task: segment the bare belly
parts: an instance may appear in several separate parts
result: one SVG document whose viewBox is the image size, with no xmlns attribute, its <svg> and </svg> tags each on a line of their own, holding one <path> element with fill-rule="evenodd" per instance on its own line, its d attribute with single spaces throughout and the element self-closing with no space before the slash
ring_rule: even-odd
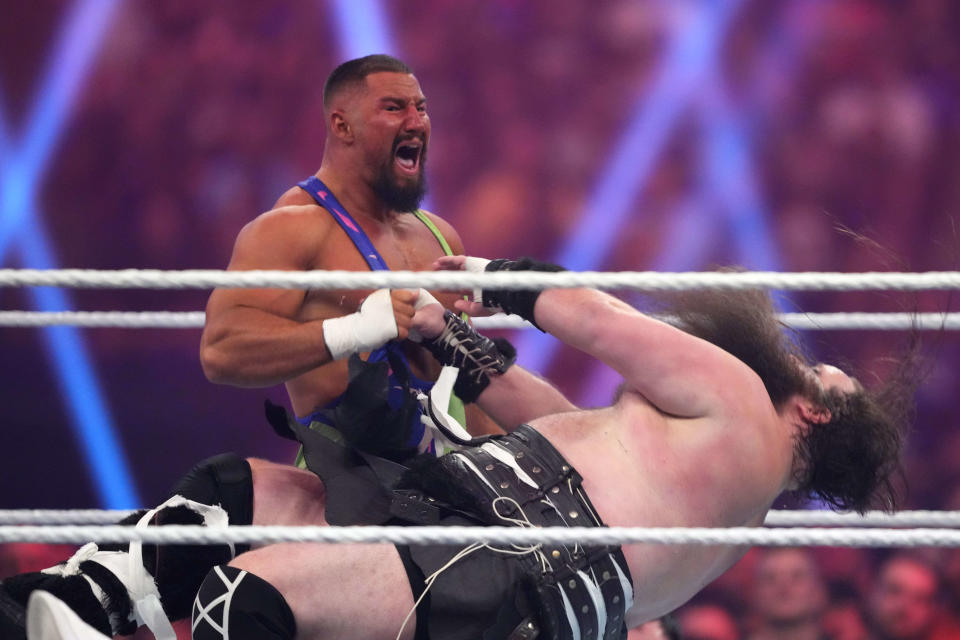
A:
<svg viewBox="0 0 960 640">
<path fill-rule="evenodd" d="M 649 405 L 623 403 L 604 409 L 555 415 L 536 420 L 531 425 L 545 435 L 583 477 L 583 486 L 605 525 L 617 527 L 636 526 L 647 527 L 736 526 L 748 524 L 761 512 L 765 512 L 776 493 L 743 492 L 740 483 L 742 470 L 732 471 L 729 464 L 720 465 L 710 447 L 677 439 L 674 426 Z M 740 548 L 643 544 L 622 546 L 638 596 L 627 620 L 636 623 L 659 616 L 679 606 L 736 561 L 745 550 Z"/>
</svg>

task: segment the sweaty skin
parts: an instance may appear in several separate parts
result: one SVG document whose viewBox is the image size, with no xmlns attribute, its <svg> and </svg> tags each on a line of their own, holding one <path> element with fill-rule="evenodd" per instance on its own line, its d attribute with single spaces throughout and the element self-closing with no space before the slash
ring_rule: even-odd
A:
<svg viewBox="0 0 960 640">
<path fill-rule="evenodd" d="M 809 401 L 795 395 L 779 413 L 773 406 L 760 378 L 740 361 L 715 346 L 647 316 L 601 292 L 582 290 L 549 290 L 539 297 L 535 316 L 543 328 L 557 338 L 598 358 L 618 371 L 625 378 L 626 390 L 613 406 L 599 410 L 566 412 L 530 420 L 531 426 L 542 432 L 584 477 L 584 487 L 604 522 L 609 526 L 694 527 L 759 526 L 776 497 L 792 485 L 794 474 L 794 437 L 804 424 L 802 417 L 812 415 Z M 663 615 L 686 601 L 733 564 L 747 549 L 715 546 L 626 545 L 622 548 L 634 579 L 635 605 L 627 615 L 628 626 Z M 826 388 L 852 389 L 851 379 L 833 367 L 814 372 Z M 582 323 L 588 317 L 604 318 L 604 323 Z M 480 397 L 481 406 L 497 399 Z"/>
<path fill-rule="evenodd" d="M 399 189 L 421 180 L 431 128 L 422 91 L 414 75 L 381 71 L 368 75 L 363 86 L 341 90 L 326 110 L 328 136 L 318 177 L 329 187 L 366 234 L 392 270 L 423 270 L 444 253 L 436 238 L 415 215 L 392 210 L 372 188 L 380 176 Z M 332 361 L 323 341 L 322 320 L 355 312 L 369 291 L 216 289 L 208 300 L 206 325 L 201 342 L 201 360 L 206 376 L 213 382 L 257 388 L 285 383 L 295 414 L 302 417 L 339 396 L 347 386 L 347 361 Z M 274 208 L 245 225 L 238 238 L 227 270 L 368 270 L 367 263 L 328 211 L 322 208 L 302 189 L 292 188 L 279 199 Z M 433 380 L 440 368 L 424 349 L 409 343 L 405 347 L 414 376 Z M 463 244 L 454 229 L 439 217 L 428 214 L 456 253 L 463 253 Z M 482 413 L 468 406 L 468 424 L 478 434 L 496 429 Z M 400 159 L 395 153 L 399 144 L 420 149 L 415 162 Z M 457 296 L 448 292 L 433 294 L 448 307 Z"/>
<path fill-rule="evenodd" d="M 761 380 L 748 366 L 720 348 L 641 313 L 605 293 L 584 289 L 543 291 L 535 305 L 536 322 L 555 337 L 613 367 L 625 380 L 625 390 L 611 408 L 580 411 L 552 386 L 516 365 L 491 381 L 477 402 L 505 428 L 526 422 L 545 435 L 584 478 L 583 486 L 602 520 L 609 526 L 647 526 L 722 527 L 759 525 L 776 497 L 794 484 L 794 438 L 813 415 L 810 401 L 798 395 L 789 398 L 777 412 Z M 413 638 L 416 619 L 410 585 L 396 549 L 389 545 L 302 545 L 270 545 L 237 557 L 231 564 L 259 575 L 279 589 L 296 615 L 300 637 Z M 746 548 L 661 545 L 626 545 L 622 548 L 634 581 L 634 604 L 627 614 L 627 626 L 633 627 L 675 609 L 735 562 Z M 425 336 L 436 335 L 441 305 L 427 305 L 415 313 L 412 327 Z M 809 369 L 826 388 L 845 388 L 853 382 L 838 370 Z M 440 259 L 439 264 L 459 269 L 463 256 Z M 457 300 L 456 308 L 476 314 L 479 305 Z"/>
<path fill-rule="evenodd" d="M 716 346 L 648 316 L 606 293 L 585 289 L 545 290 L 537 299 L 534 316 L 543 329 L 561 341 L 592 356 L 616 370 L 624 378 L 624 391 L 611 407 L 587 411 L 576 410 L 556 391 L 550 407 L 543 382 L 516 366 L 493 380 L 478 400 L 481 407 L 500 406 L 496 419 L 527 423 L 545 435 L 584 478 L 583 486 L 607 526 L 696 527 L 759 526 L 777 495 L 793 486 L 795 436 L 810 422 L 823 422 L 830 418 L 801 395 L 792 397 L 778 413 L 761 380 L 746 364 Z M 675 609 L 732 565 L 747 549 L 721 546 L 625 545 L 623 550 L 635 582 L 636 602 L 627 617 L 628 626 L 655 618 Z M 819 365 L 804 369 L 822 388 L 852 392 L 859 384 L 835 366 Z M 447 269 L 462 268 L 464 257 L 442 257 L 435 266 Z M 480 304 L 457 301 L 457 308 L 474 314 L 483 312 Z M 414 318 L 414 328 L 428 323 L 422 316 L 431 310 L 427 307 Z M 540 397 L 538 407 L 530 409 L 524 399 Z"/>
</svg>

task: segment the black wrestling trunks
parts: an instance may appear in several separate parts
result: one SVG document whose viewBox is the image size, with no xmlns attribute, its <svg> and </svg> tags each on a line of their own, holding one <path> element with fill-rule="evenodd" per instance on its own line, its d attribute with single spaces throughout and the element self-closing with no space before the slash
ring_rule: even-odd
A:
<svg viewBox="0 0 960 640">
<path fill-rule="evenodd" d="M 575 638 L 613 640 L 627 637 L 623 618 L 632 601 L 632 583 L 623 553 L 616 546 L 540 546 L 529 548 L 506 545 L 489 547 L 420 546 L 398 547 L 417 599 L 428 588 L 418 608 L 417 638 L 437 640 L 501 640 L 508 639 L 571 640 Z M 543 436 L 525 424 L 508 435 L 491 437 L 480 444 L 439 458 L 424 460 L 398 482 L 391 510 L 399 524 L 501 526 L 604 526 L 581 486 L 582 478 Z"/>
</svg>

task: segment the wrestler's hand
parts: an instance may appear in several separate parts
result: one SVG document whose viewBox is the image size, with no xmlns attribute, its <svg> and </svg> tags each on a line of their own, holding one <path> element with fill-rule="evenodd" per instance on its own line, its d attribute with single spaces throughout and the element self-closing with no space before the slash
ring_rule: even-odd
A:
<svg viewBox="0 0 960 640">
<path fill-rule="evenodd" d="M 506 313 L 518 315 L 540 329 L 534 317 L 535 304 L 542 291 L 538 289 L 508 290 L 490 288 L 486 290 L 473 289 L 472 303 L 482 303 L 483 308 L 501 310 Z M 515 260 L 499 259 L 491 261 L 478 258 L 458 257 L 456 258 L 442 258 L 435 262 L 435 268 L 449 269 L 458 268 L 471 272 L 522 271 L 557 272 L 565 271 L 564 267 L 527 257 L 523 257 Z M 458 307 L 467 312 L 467 306 Z"/>
<path fill-rule="evenodd" d="M 429 292 L 421 288 L 418 297 L 414 306 L 415 310 L 408 338 L 413 341 L 418 342 L 424 339 L 432 339 L 437 337 L 445 328 L 444 307 Z"/>
<path fill-rule="evenodd" d="M 417 290 L 398 289 L 390 291 L 391 299 L 393 307 L 394 318 L 396 322 L 398 331 L 397 338 L 401 340 L 408 338 L 411 330 L 416 309 L 420 306 L 418 301 L 420 292 L 426 293 L 423 289 Z M 364 309 L 361 304 L 361 311 Z"/>
<path fill-rule="evenodd" d="M 342 359 L 354 353 L 369 352 L 381 346 L 392 339 L 405 339 L 409 332 L 414 313 L 414 305 L 419 295 L 418 291 L 379 289 L 366 298 L 357 312 L 342 317 L 327 319 L 323 323 L 324 340 L 332 359 Z"/>
<path fill-rule="evenodd" d="M 437 259 L 432 266 L 434 270 L 461 270 L 474 273 L 484 272 L 489 260 L 483 258 L 458 255 L 456 256 L 444 256 Z M 503 311 L 497 307 L 484 307 L 482 303 L 482 290 L 478 287 L 471 290 L 466 290 L 462 292 L 468 299 L 455 301 L 454 306 L 457 310 L 464 312 L 472 316 L 487 316 Z"/>
</svg>

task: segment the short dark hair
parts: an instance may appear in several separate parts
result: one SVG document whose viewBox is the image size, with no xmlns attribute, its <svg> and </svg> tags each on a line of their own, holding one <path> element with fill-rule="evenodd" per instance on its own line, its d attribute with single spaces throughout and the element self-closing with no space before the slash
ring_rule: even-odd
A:
<svg viewBox="0 0 960 640">
<path fill-rule="evenodd" d="M 323 103 L 325 108 L 329 107 L 330 99 L 344 88 L 362 82 L 370 74 L 380 72 L 389 72 L 409 74 L 413 74 L 412 69 L 404 62 L 394 57 L 384 54 L 374 54 L 344 62 L 334 69 L 328 77 L 323 87 Z"/>
</svg>

